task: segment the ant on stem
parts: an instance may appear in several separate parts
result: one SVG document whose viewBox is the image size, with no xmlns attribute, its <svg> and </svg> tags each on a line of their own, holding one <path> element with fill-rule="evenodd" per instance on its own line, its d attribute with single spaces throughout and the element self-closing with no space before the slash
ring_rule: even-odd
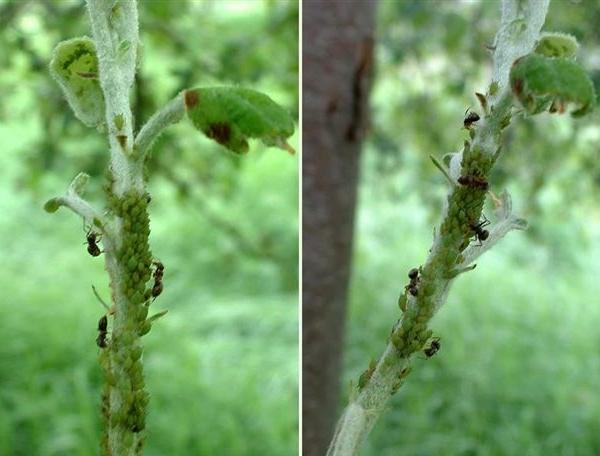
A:
<svg viewBox="0 0 600 456">
<path fill-rule="evenodd" d="M 476 239 L 479 241 L 479 246 L 483 246 L 482 242 L 488 239 L 489 235 L 489 231 L 483 228 L 490 225 L 490 221 L 482 213 L 484 220 L 476 224 L 474 223 L 470 224 L 470 228 L 472 229 L 475 234 Z"/>
<path fill-rule="evenodd" d="M 457 180 L 458 183 L 467 187 L 486 191 L 489 189 L 489 185 L 485 178 L 476 176 L 472 176 L 466 175 L 468 176 L 460 176 Z"/>
<path fill-rule="evenodd" d="M 151 295 L 155 299 L 162 293 L 163 289 L 163 285 L 162 281 L 164 272 L 164 265 L 160 261 L 156 260 L 152 262 L 155 266 L 155 270 L 153 276 L 155 281 L 152 290 Z"/>
<path fill-rule="evenodd" d="M 97 244 L 101 238 L 101 234 L 98 233 L 92 230 L 91 225 L 87 231 L 86 236 L 87 250 L 90 255 L 94 257 L 99 256 L 102 252 Z M 86 231 L 85 222 L 84 224 L 84 231 Z"/>
<path fill-rule="evenodd" d="M 406 291 L 410 292 L 411 295 L 416 296 L 418 295 L 418 285 L 420 281 L 419 275 L 419 271 L 417 268 L 413 268 L 409 271 L 408 275 L 410 282 L 405 288 Z"/>
<path fill-rule="evenodd" d="M 465 129 L 469 130 L 472 128 L 473 124 L 480 120 L 480 117 L 476 112 L 472 111 L 471 112 L 469 108 L 465 111 L 465 116 L 464 118 L 463 125 Z"/>
<path fill-rule="evenodd" d="M 107 334 L 107 326 L 108 322 L 107 317 L 108 316 L 104 315 L 99 319 L 98 324 L 98 330 L 99 334 L 96 340 L 98 347 L 102 348 L 106 348 L 107 344 L 106 338 Z"/>
<path fill-rule="evenodd" d="M 441 348 L 440 339 L 439 337 L 434 337 L 431 341 L 429 347 L 425 348 L 423 351 L 427 358 L 430 358 L 436 354 L 439 350 Z"/>
</svg>

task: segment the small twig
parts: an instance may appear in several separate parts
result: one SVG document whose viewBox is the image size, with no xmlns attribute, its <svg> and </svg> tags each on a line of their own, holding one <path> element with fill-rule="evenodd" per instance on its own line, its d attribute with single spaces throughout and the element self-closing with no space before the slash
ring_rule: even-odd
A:
<svg viewBox="0 0 600 456">
<path fill-rule="evenodd" d="M 185 111 L 181 93 L 168 103 L 160 110 L 154 114 L 142 128 L 136 136 L 134 146 L 135 150 L 135 154 L 143 160 L 145 156 L 158 136 L 162 133 L 164 129 L 173 124 L 178 122 L 183 118 Z"/>
<path fill-rule="evenodd" d="M 98 227 L 104 234 L 108 234 L 104 230 L 104 219 L 101 213 L 95 209 L 86 201 L 77 195 L 73 194 L 52 198 L 46 205 L 47 209 L 50 203 L 54 204 L 57 208 L 63 206 L 69 209 L 84 219 L 84 223 Z M 48 210 L 52 212 L 54 211 Z"/>
</svg>

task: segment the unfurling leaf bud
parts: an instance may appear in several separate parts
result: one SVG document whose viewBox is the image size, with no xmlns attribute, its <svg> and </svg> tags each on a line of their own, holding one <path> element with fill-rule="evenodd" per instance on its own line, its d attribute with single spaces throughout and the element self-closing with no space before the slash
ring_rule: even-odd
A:
<svg viewBox="0 0 600 456">
<path fill-rule="evenodd" d="M 564 112 L 568 103 L 574 104 L 576 109 L 570 114 L 575 117 L 580 117 L 591 111 L 595 103 L 595 94 L 592 82 L 581 66 L 572 60 L 564 58 L 548 58 L 539 54 L 533 53 L 516 60 L 511 68 L 510 81 L 512 91 L 529 114 L 537 114 L 547 109 L 551 112 Z"/>
<path fill-rule="evenodd" d="M 85 124 L 92 127 L 99 126 L 104 122 L 105 108 L 103 93 L 98 80 L 98 63 L 94 41 L 87 37 L 80 37 L 61 42 L 55 47 L 50 65 L 51 74 L 60 86 L 75 115 Z"/>
</svg>

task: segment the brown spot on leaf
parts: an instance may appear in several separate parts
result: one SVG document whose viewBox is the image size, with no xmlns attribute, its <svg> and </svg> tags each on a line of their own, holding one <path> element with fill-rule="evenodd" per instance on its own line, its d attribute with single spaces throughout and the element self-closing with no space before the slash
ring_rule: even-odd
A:
<svg viewBox="0 0 600 456">
<path fill-rule="evenodd" d="M 223 145 L 227 145 L 230 141 L 231 137 L 231 128 L 229 124 L 220 122 L 210 124 L 206 133 L 208 137 Z"/>
<path fill-rule="evenodd" d="M 523 80 L 521 79 L 515 79 L 513 83 L 513 91 L 518 97 L 521 93 L 523 88 Z"/>
<path fill-rule="evenodd" d="M 199 101 L 199 97 L 197 91 L 193 90 L 189 90 L 184 92 L 184 103 L 187 109 L 189 109 L 193 108 L 197 105 Z"/>
</svg>

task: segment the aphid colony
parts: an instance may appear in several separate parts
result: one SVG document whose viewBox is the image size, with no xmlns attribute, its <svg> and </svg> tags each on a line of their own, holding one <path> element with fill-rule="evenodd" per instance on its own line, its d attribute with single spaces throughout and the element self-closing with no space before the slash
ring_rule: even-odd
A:
<svg viewBox="0 0 600 456">
<path fill-rule="evenodd" d="M 152 262 L 155 267 L 155 269 L 153 274 L 154 282 L 151 292 L 151 296 L 155 299 L 163 292 L 163 285 L 164 265 L 160 261 L 156 260 Z M 98 347 L 103 348 L 107 348 L 108 321 L 106 313 L 100 319 L 98 322 L 98 336 L 96 340 Z M 107 304 L 103 305 L 108 309 Z"/>
<path fill-rule="evenodd" d="M 458 184 L 468 188 L 484 191 L 488 191 L 489 185 L 485 177 L 476 175 L 464 175 L 457 179 Z M 485 227 L 491 224 L 484 214 L 482 222 L 478 220 L 468 224 L 473 234 L 470 238 L 475 238 L 481 247 L 483 241 L 488 240 L 490 232 Z M 419 295 L 419 286 L 421 281 L 420 274 L 422 272 L 421 268 L 413 268 L 408 272 L 409 284 L 405 286 L 405 292 L 415 297 Z M 472 139 L 474 136 L 474 124 L 481 119 L 478 113 L 466 109 L 463 124 L 464 128 L 468 130 Z M 435 336 L 423 350 L 423 354 L 428 358 L 433 357 L 441 348 L 440 338 Z M 363 374 L 359 381 L 359 387 L 362 387 L 371 376 L 375 366 L 371 366 Z M 477 93 L 477 97 L 487 115 L 488 114 L 487 101 L 484 95 Z M 400 309 L 405 313 L 407 301 L 406 295 L 402 295 L 399 300 Z M 452 180 L 444 168 L 437 160 L 432 158 L 434 163 L 444 174 L 451 182 Z M 397 387 L 402 383 L 399 380 Z M 464 147 L 469 147 L 467 143 Z"/>
</svg>

